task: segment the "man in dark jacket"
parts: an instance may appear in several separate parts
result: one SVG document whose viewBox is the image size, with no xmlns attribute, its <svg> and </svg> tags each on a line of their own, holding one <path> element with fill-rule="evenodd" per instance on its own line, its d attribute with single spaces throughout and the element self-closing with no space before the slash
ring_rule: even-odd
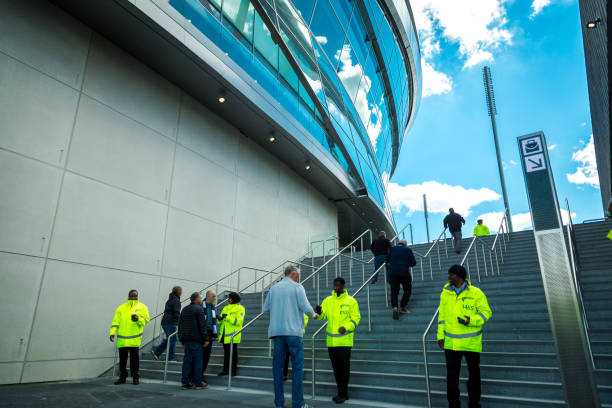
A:
<svg viewBox="0 0 612 408">
<path fill-rule="evenodd" d="M 370 248 L 374 256 L 374 271 L 377 271 L 386 261 L 387 256 L 392 245 L 390 241 L 386 237 L 386 231 L 380 231 L 377 239 L 374 240 L 371 245 Z M 378 278 L 378 274 L 376 274 L 371 283 L 375 284 Z M 389 277 L 387 272 L 387 281 L 389 281 Z"/>
<path fill-rule="evenodd" d="M 182 289 L 179 285 L 172 288 L 172 292 L 169 294 L 169 298 L 166 302 L 164 312 L 161 323 L 161 326 L 166 336 L 166 338 L 155 348 L 150 352 L 155 360 L 159 360 L 159 358 L 166 349 L 169 335 L 176 332 L 181 309 L 180 297 L 182 293 Z M 174 360 L 177 339 L 174 335 L 170 340 L 168 360 Z"/>
<path fill-rule="evenodd" d="M 216 293 L 212 290 L 208 290 L 206 293 L 205 300 L 202 304 L 202 307 L 206 314 L 207 332 L 210 341 L 208 346 L 204 348 L 203 355 L 202 376 L 202 380 L 206 383 L 205 374 L 209 361 L 212 349 L 213 340 L 216 340 L 218 336 L 217 320 L 215 303 L 216 297 Z"/>
<path fill-rule="evenodd" d="M 453 238 L 453 246 L 457 254 L 461 254 L 461 246 L 462 234 L 461 232 L 462 224 L 466 224 L 464 218 L 460 215 L 454 212 L 454 208 L 449 208 L 449 214 L 443 219 L 444 228 L 448 228 Z"/>
<path fill-rule="evenodd" d="M 416 265 L 416 260 L 411 249 L 407 247 L 407 240 L 401 240 L 398 245 L 391 248 L 388 257 L 391 292 L 391 299 L 393 310 L 393 319 L 399 320 L 399 313 L 409 313 L 407 305 L 411 295 L 411 290 L 412 278 L 410 268 Z M 403 287 L 403 296 L 400 303 L 401 309 L 398 310 L 398 300 L 400 285 Z"/>
<path fill-rule="evenodd" d="M 184 356 L 182 368 L 182 389 L 189 389 L 193 388 L 197 389 L 208 388 L 207 384 L 202 382 L 202 369 L 203 349 L 208 346 L 209 342 L 206 327 L 206 314 L 201 305 L 202 301 L 202 297 L 199 292 L 195 292 L 190 296 L 191 303 L 182 310 L 179 320 L 178 333 L 179 340 L 184 347 Z"/>
</svg>

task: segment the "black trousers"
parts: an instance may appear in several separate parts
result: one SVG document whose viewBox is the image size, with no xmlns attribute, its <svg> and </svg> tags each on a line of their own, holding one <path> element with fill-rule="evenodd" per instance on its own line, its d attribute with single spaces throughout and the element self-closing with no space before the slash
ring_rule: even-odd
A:
<svg viewBox="0 0 612 408">
<path fill-rule="evenodd" d="M 216 339 L 213 336 L 213 335 L 212 331 L 208 331 L 209 341 L 209 345 L 204 348 L 203 349 L 203 356 L 202 375 L 203 381 L 205 378 L 205 374 L 208 364 L 209 363 L 212 350 L 213 343 Z"/>
<path fill-rule="evenodd" d="M 350 374 L 350 361 L 351 347 L 328 347 L 328 351 L 332 366 L 337 385 L 338 395 L 343 397 L 348 398 L 348 386 Z"/>
<path fill-rule="evenodd" d="M 407 276 L 395 275 L 390 275 L 391 299 L 392 307 L 398 307 L 398 299 L 400 288 L 400 284 L 403 288 L 403 294 L 400 305 L 402 308 L 407 306 L 409 300 L 411 295 L 412 277 L 408 274 Z"/>
<path fill-rule="evenodd" d="M 469 405 L 470 408 L 480 408 L 481 386 L 480 369 L 479 365 L 480 361 L 480 353 L 476 352 L 461 351 L 445 350 L 447 374 L 447 397 L 449 404 L 449 408 L 460 408 L 460 398 L 459 381 L 462 359 L 465 355 L 468 369 L 468 378 L 467 385 Z"/>
<path fill-rule="evenodd" d="M 229 343 L 225 344 L 226 343 L 223 344 L 224 348 L 224 361 L 223 372 L 229 372 L 228 367 L 229 369 L 230 349 L 230 345 Z M 238 357 L 237 348 L 238 345 L 235 342 L 233 345 L 232 368 L 232 375 L 236 375 L 237 365 L 237 361 Z"/>
<path fill-rule="evenodd" d="M 130 371 L 132 378 L 137 379 L 139 378 L 139 347 L 122 347 L 118 349 L 119 351 L 119 358 L 120 378 L 125 380 L 128 376 L 127 368 L 128 354 L 129 352 L 130 360 Z"/>
</svg>

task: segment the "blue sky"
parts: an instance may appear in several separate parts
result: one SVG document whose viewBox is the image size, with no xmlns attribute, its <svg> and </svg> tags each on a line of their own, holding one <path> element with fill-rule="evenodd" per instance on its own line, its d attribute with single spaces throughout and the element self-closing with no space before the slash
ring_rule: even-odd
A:
<svg viewBox="0 0 612 408">
<path fill-rule="evenodd" d="M 498 110 L 497 121 L 506 180 L 515 229 L 531 228 L 531 224 L 516 139 L 520 135 L 543 130 L 549 145 L 551 162 L 560 201 L 569 198 L 574 222 L 601 217 L 602 211 L 592 148 L 590 114 L 579 12 L 577 0 L 411 0 L 423 51 L 424 90 L 419 111 L 411 129 L 404 141 L 397 168 L 388 186 L 388 194 L 398 228 L 410 221 L 414 227 L 416 243 L 426 240 L 421 194 L 427 193 L 432 238 L 442 230 L 442 219 L 451 205 L 467 219 L 463 235 L 470 235 L 476 218 L 482 215 L 491 229 L 499 223 L 503 204 L 490 123 L 486 109 L 481 70 L 485 64 L 491 67 Z"/>
</svg>

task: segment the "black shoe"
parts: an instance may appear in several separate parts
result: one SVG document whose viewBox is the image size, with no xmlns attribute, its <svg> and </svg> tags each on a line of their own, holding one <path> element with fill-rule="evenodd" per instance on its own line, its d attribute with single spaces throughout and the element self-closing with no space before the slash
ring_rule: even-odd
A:
<svg viewBox="0 0 612 408">
<path fill-rule="evenodd" d="M 126 379 L 124 378 L 119 378 L 118 380 L 113 383 L 116 385 L 124 384 L 126 383 Z"/>
<path fill-rule="evenodd" d="M 181 387 L 182 390 L 188 390 L 193 389 L 193 386 L 190 384 L 183 384 Z"/>
<path fill-rule="evenodd" d="M 133 384 L 135 385 L 139 385 L 139 378 L 133 378 Z"/>
<path fill-rule="evenodd" d="M 397 307 L 394 307 L 393 310 L 393 319 L 395 320 L 399 320 L 399 312 Z"/>
<path fill-rule="evenodd" d="M 228 372 L 224 371 L 221 372 L 216 375 L 221 376 L 227 376 L 228 374 Z"/>
<path fill-rule="evenodd" d="M 205 389 L 208 388 L 208 384 L 205 382 L 203 382 L 199 384 L 194 387 L 197 390 Z"/>
<path fill-rule="evenodd" d="M 340 404 L 345 402 L 346 400 L 346 398 L 338 395 L 338 396 L 333 397 L 332 399 L 335 403 Z"/>
</svg>

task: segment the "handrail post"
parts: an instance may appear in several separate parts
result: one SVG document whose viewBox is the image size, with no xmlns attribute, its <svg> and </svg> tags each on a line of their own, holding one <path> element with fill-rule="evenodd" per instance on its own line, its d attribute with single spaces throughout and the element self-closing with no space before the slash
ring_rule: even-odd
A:
<svg viewBox="0 0 612 408">
<path fill-rule="evenodd" d="M 445 255 L 447 259 L 448 257 L 448 246 L 446 234 L 446 228 L 443 232 L 444 239 L 445 245 Z"/>
<path fill-rule="evenodd" d="M 316 397 L 315 390 L 315 338 L 317 331 L 312 337 L 312 342 L 311 347 L 312 351 L 311 358 L 311 373 L 312 399 L 313 401 Z"/>
<path fill-rule="evenodd" d="M 163 380 L 164 385 L 167 381 L 167 373 L 169 354 L 169 350 L 170 346 L 171 338 L 178 335 L 178 330 L 168 336 L 167 339 L 166 350 L 165 361 L 163 379 Z"/>
<path fill-rule="evenodd" d="M 354 246 L 351 246 L 351 257 L 349 260 L 349 283 L 352 287 L 352 270 L 353 260 L 354 250 Z"/>
<path fill-rule="evenodd" d="M 441 270 L 441 266 L 440 253 L 440 249 L 439 240 L 436 242 L 437 252 L 439 267 L 440 272 Z"/>
<path fill-rule="evenodd" d="M 484 243 L 481 243 L 481 247 L 483 256 L 483 262 L 485 270 L 485 276 L 488 277 L 488 269 L 486 260 L 486 256 L 485 247 Z"/>
<path fill-rule="evenodd" d="M 231 336 L 230 341 L 230 350 L 228 376 L 228 383 L 227 390 L 231 390 L 231 385 L 233 366 L 233 351 L 234 337 L 237 333 L 233 333 Z"/>
<path fill-rule="evenodd" d="M 477 269 L 478 282 L 479 280 L 479 283 L 481 279 L 480 276 L 480 272 L 478 258 L 478 254 L 477 247 L 475 244 L 474 249 L 475 260 Z"/>
<path fill-rule="evenodd" d="M 237 287 L 236 292 L 240 293 L 240 281 L 241 273 L 241 269 L 239 269 L 237 275 Z"/>
<path fill-rule="evenodd" d="M 371 315 L 370 296 L 370 285 L 368 282 L 367 289 L 367 297 L 368 315 L 368 331 L 370 332 L 372 331 L 371 324 Z"/>
<path fill-rule="evenodd" d="M 409 224 L 410 228 L 411 244 L 412 245 L 414 245 L 413 236 L 413 229 L 412 224 Z"/>
</svg>

